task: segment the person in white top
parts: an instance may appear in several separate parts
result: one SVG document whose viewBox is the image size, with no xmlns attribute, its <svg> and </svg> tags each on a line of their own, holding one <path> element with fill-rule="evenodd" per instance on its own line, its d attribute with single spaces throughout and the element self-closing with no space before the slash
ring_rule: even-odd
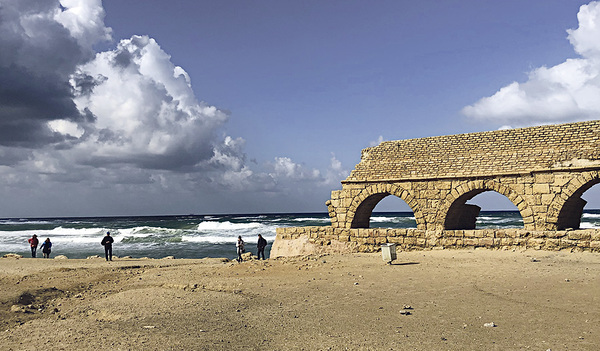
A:
<svg viewBox="0 0 600 351">
<path fill-rule="evenodd" d="M 241 236 L 238 236 L 238 239 L 236 244 L 238 259 L 237 257 L 238 262 L 242 262 L 242 254 L 245 250 L 244 249 L 244 241 L 243 241 Z"/>
</svg>

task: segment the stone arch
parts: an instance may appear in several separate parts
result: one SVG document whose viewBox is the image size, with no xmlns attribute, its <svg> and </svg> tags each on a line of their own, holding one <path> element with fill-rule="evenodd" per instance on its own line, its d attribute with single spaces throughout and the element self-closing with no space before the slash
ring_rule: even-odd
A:
<svg viewBox="0 0 600 351">
<path fill-rule="evenodd" d="M 421 209 L 413 195 L 406 190 L 396 185 L 390 184 L 374 184 L 364 188 L 358 195 L 354 197 L 349 208 L 347 222 L 345 223 L 350 223 L 350 228 L 368 228 L 370 224 L 370 218 L 375 207 L 382 199 L 390 195 L 396 196 L 405 201 L 414 214 L 418 229 L 424 229 L 426 227 L 423 214 Z"/>
<path fill-rule="evenodd" d="M 579 229 L 581 222 L 581 218 L 586 201 L 580 197 L 593 186 L 600 183 L 600 176 L 598 171 L 589 171 L 580 174 L 573 178 L 563 186 L 560 196 L 557 196 L 548 211 L 546 221 L 552 230 L 563 230 L 568 228 Z"/>
<path fill-rule="evenodd" d="M 534 229 L 535 223 L 533 216 L 533 212 L 528 205 L 520 195 L 510 188 L 494 180 L 477 180 L 464 183 L 453 189 L 446 197 L 437 212 L 434 223 L 435 229 L 444 230 L 467 229 L 475 229 L 475 221 L 480 209 L 478 206 L 466 204 L 466 201 L 481 193 L 488 191 L 494 191 L 507 197 L 518 209 L 522 217 L 525 229 Z M 470 226 L 466 228 L 460 228 L 466 223 Z"/>
</svg>

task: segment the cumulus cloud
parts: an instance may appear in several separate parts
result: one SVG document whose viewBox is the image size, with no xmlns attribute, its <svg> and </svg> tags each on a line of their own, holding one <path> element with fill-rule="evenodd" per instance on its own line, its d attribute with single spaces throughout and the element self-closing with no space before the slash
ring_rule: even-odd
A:
<svg viewBox="0 0 600 351">
<path fill-rule="evenodd" d="M 104 11 L 99 0 L 81 1 L 63 0 L 63 8 L 51 1 L 35 1 L 1 0 L 0 6 L 0 82 L 0 145 L 23 147 L 39 147 L 63 142 L 71 137 L 67 135 L 62 135 L 49 127 L 48 122 L 59 119 L 76 123 L 86 119 L 75 106 L 71 85 L 69 80 L 76 67 L 92 58 L 94 54 L 90 44 L 82 45 L 82 43 L 95 43 L 110 38 L 110 29 L 103 25 Z M 84 17 L 76 20 L 78 14 Z"/>
<path fill-rule="evenodd" d="M 96 165 L 105 165 L 113 163 L 131 163 L 143 168 L 160 169 L 191 169 L 194 165 L 211 159 L 215 150 L 216 132 L 228 120 L 228 115 L 220 110 L 197 100 L 191 87 L 190 78 L 182 68 L 174 65 L 155 40 L 146 36 L 136 36 L 120 41 L 115 50 L 99 53 L 93 60 L 79 67 L 71 82 L 78 93 L 74 100 L 81 114 L 89 111 L 94 117 L 94 122 L 80 125 L 86 131 L 85 138 L 76 147 L 79 156 Z"/>
<path fill-rule="evenodd" d="M 230 117 L 228 113 L 196 98 L 190 77 L 184 69 L 174 64 L 171 58 L 154 39 L 142 34 L 114 42 L 114 49 L 101 52 L 93 51 L 99 43 L 112 42 L 112 30 L 104 25 L 105 13 L 100 0 L 0 0 L 0 162 L 0 188 L 6 197 L 37 199 L 31 189 L 54 202 L 59 196 L 62 207 L 75 206 L 60 194 L 80 194 L 79 204 L 87 204 L 92 196 L 107 204 L 107 212 L 115 211 L 106 194 L 122 194 L 121 201 L 145 205 L 131 200 L 131 196 L 180 199 L 175 194 L 188 196 L 188 201 L 198 201 L 192 194 L 225 192 L 275 194 L 291 189 L 300 192 L 295 184 L 309 182 L 319 185 L 327 185 L 345 178 L 341 163 L 332 155 L 331 166 L 324 172 L 309 168 L 286 157 L 278 157 L 258 170 L 251 169 L 247 163 L 244 138 L 227 136 L 223 128 Z M 236 202 L 219 194 L 213 196 L 212 200 Z"/>
<path fill-rule="evenodd" d="M 286 157 L 276 157 L 273 163 L 272 162 L 273 172 L 269 174 L 274 178 L 287 178 L 301 180 L 313 180 L 320 179 L 320 171 L 316 169 L 306 169 L 303 165 L 293 162 L 290 158 Z"/>
<path fill-rule="evenodd" d="M 325 184 L 329 185 L 340 184 L 340 181 L 347 178 L 350 173 L 350 171 L 343 168 L 342 164 L 336 157 L 332 152 L 330 160 L 330 165 L 326 172 L 325 179 Z"/>
<path fill-rule="evenodd" d="M 540 67 L 533 70 L 528 74 L 528 80 L 522 83 L 514 82 L 502 88 L 492 96 L 483 98 L 475 103 L 463 108 L 462 113 L 473 120 L 493 122 L 515 126 L 525 126 L 543 123 L 554 123 L 587 120 L 598 118 L 600 112 L 600 45 L 600 3 L 595 1 L 581 7 L 578 14 L 579 28 L 568 30 L 568 39 L 579 57 L 570 59 L 553 67 Z"/>
</svg>

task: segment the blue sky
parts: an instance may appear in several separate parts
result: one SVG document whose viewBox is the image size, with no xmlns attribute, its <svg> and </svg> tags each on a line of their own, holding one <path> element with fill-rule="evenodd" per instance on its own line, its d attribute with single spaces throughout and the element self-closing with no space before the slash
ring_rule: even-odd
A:
<svg viewBox="0 0 600 351">
<path fill-rule="evenodd" d="M 325 202 L 360 159 L 361 150 L 380 141 L 424 137 L 599 118 L 600 31 L 600 6 L 597 2 L 545 0 L 515 1 L 244 1 L 85 0 L 35 1 L 0 0 L 0 80 L 5 80 L 0 95 L 0 189 L 4 194 L 0 207 L 1 216 L 56 216 L 326 211 Z M 490 206 L 497 207 L 500 200 L 487 200 Z"/>
</svg>

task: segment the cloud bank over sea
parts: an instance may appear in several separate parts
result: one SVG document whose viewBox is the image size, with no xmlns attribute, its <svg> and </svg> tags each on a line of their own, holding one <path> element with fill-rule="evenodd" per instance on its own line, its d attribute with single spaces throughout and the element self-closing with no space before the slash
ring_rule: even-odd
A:
<svg viewBox="0 0 600 351">
<path fill-rule="evenodd" d="M 104 24 L 105 12 L 101 0 L 24 1 L 1 0 L 0 8 L 0 98 L 0 187 L 16 199 L 14 206 L 33 197 L 28 191 L 34 183 L 49 199 L 68 191 L 82 195 L 61 204 L 63 197 L 59 195 L 54 206 L 68 208 L 88 207 L 92 211 L 107 211 L 90 206 L 89 198 L 104 201 L 106 196 L 129 203 L 114 211 L 160 211 L 157 206 L 151 206 L 147 201 L 187 203 L 179 208 L 165 209 L 169 214 L 194 206 L 194 197 L 207 203 L 203 211 L 209 211 L 210 205 L 221 205 L 225 196 L 218 191 L 251 193 L 266 192 L 272 194 L 294 192 L 296 182 L 310 181 L 325 186 L 344 178 L 346 172 L 333 156 L 331 169 L 322 171 L 311 169 L 284 156 L 259 165 L 247 162 L 244 138 L 227 135 L 225 127 L 231 117 L 229 112 L 197 98 L 192 87 L 192 80 L 184 68 L 177 66 L 156 40 L 144 34 L 114 41 L 111 29 Z M 147 194 L 146 204 L 127 199 L 125 195 L 143 197 Z M 95 51 L 98 47 L 112 47 L 104 51 Z"/>
<path fill-rule="evenodd" d="M 497 91 L 494 95 L 483 98 L 473 104 L 463 108 L 462 113 L 473 120 L 496 123 L 504 126 L 521 127 L 551 123 L 558 123 L 597 119 L 600 113 L 600 47 L 600 2 L 595 1 L 581 7 L 577 16 L 579 28 L 567 30 L 569 41 L 578 57 L 569 59 L 552 67 L 538 67 L 529 72 L 527 82 L 513 82 Z"/>
</svg>

